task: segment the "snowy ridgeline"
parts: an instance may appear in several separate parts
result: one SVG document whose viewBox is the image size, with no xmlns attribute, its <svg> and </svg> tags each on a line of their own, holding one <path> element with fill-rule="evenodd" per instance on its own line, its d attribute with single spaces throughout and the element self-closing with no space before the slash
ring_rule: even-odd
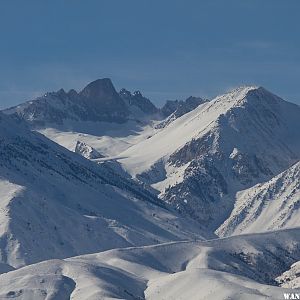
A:
<svg viewBox="0 0 300 300">
<path fill-rule="evenodd" d="M 210 296 L 219 299 L 283 299 L 283 293 L 292 288 L 298 288 L 299 230 L 286 228 L 299 227 L 300 175 L 299 169 L 300 149 L 300 107 L 285 101 L 262 88 L 242 87 L 208 101 L 193 97 L 183 101 L 169 101 L 162 109 L 158 109 L 139 92 L 131 93 L 124 89 L 117 93 L 109 79 L 95 81 L 78 93 L 74 91 L 50 93 L 0 114 L 0 258 L 0 273 L 9 272 L 0 276 L 0 298 L 35 299 L 84 299 L 120 298 L 125 299 L 173 299 L 205 299 Z M 203 242 L 217 237 L 214 232 L 220 236 L 236 235 L 228 238 Z M 64 258 L 90 253 L 99 253 L 68 259 Z M 252 234 L 265 231 L 272 231 L 266 234 Z M 170 243 L 157 246 L 148 245 Z"/>
</svg>

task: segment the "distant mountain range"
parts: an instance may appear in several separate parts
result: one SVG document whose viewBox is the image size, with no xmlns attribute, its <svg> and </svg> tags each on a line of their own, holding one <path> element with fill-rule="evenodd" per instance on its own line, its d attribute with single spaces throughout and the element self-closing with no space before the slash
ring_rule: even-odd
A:
<svg viewBox="0 0 300 300">
<path fill-rule="evenodd" d="M 206 280 L 215 280 L 222 299 L 233 297 L 235 292 L 241 291 L 250 297 L 235 299 L 281 299 L 285 287 L 300 288 L 296 275 L 300 258 L 299 244 L 300 210 L 300 107 L 284 100 L 261 87 L 243 86 L 212 99 L 189 96 L 186 100 L 169 100 L 162 108 L 158 108 L 138 91 L 132 93 L 124 88 L 117 92 L 109 78 L 103 78 L 90 83 L 81 92 L 58 90 L 5 110 L 0 115 L 0 188 L 1 201 L 0 214 L 0 272 L 9 272 L 0 276 L 0 295 L 22 299 L 45 299 L 45 293 L 56 299 L 100 299 L 111 298 L 136 299 L 174 299 L 178 292 L 185 299 L 191 299 L 196 292 L 202 300 L 210 294 L 218 296 Z M 48 261 L 18 270 L 12 269 L 54 258 L 65 260 Z M 70 259 L 65 258 L 89 253 L 99 253 Z M 9 283 L 14 276 L 25 279 Z M 281 284 L 282 289 L 270 287 Z M 166 242 L 170 244 L 148 247 Z M 121 249 L 130 246 L 140 248 Z"/>
<path fill-rule="evenodd" d="M 81 91 L 77 92 L 73 89 L 67 92 L 62 89 L 56 92 L 51 92 L 47 93 L 43 96 L 4 111 L 9 114 L 15 113 L 35 127 L 52 126 L 58 126 L 71 121 L 82 121 L 123 123 L 131 119 L 139 121 L 148 116 L 157 119 L 167 117 L 174 113 L 178 117 L 198 106 L 202 101 L 200 98 L 190 97 L 185 101 L 168 101 L 162 109 L 158 109 L 151 101 L 142 95 L 140 91 L 136 91 L 132 93 L 124 88 L 117 92 L 109 78 L 99 79 L 90 83 Z"/>
</svg>

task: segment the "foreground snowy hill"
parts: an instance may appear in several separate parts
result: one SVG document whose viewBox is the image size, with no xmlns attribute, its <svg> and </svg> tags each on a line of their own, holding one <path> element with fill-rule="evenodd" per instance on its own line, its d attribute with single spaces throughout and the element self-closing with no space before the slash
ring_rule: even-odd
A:
<svg viewBox="0 0 300 300">
<path fill-rule="evenodd" d="M 235 207 L 230 216 L 220 227 L 217 231 L 219 235 L 228 235 L 252 232 L 258 232 L 277 229 L 287 227 L 292 227 L 299 226 L 300 214 L 299 208 L 300 198 L 300 161 L 287 170 L 265 183 L 256 185 L 238 193 L 235 203 Z"/>
<path fill-rule="evenodd" d="M 44 299 L 87 299 L 91 300 L 106 299 L 204 299 L 212 298 L 220 300 L 227 299 L 283 299 L 283 293 L 299 293 L 300 290 L 293 290 L 276 287 L 276 279 L 294 263 L 300 256 L 300 250 L 299 229 L 295 229 L 262 234 L 239 236 L 217 240 L 201 242 L 179 242 L 145 247 L 117 249 L 95 254 L 87 255 L 61 260 L 51 260 L 25 267 L 15 271 L 0 275 L 0 298 L 5 299 L 11 297 L 24 300 L 31 299 L 39 300 Z"/>
<path fill-rule="evenodd" d="M 201 228 L 190 221 L 185 220 L 165 208 L 163 202 L 148 192 L 140 185 L 113 172 L 109 166 L 95 164 L 77 154 L 71 152 L 49 140 L 40 134 L 29 131 L 23 122 L 14 120 L 0 113 L 0 261 L 6 269 L 5 264 L 15 267 L 52 258 L 61 258 L 119 247 L 139 245 L 146 245 L 175 240 L 201 238 Z"/>
</svg>

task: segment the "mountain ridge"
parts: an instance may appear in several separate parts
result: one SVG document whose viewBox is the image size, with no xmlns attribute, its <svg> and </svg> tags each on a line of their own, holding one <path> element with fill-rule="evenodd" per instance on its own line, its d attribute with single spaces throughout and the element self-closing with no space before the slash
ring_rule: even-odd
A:
<svg viewBox="0 0 300 300">
<path fill-rule="evenodd" d="M 210 210 L 218 215 L 220 210 L 219 204 L 224 212 L 232 210 L 232 201 L 220 200 L 225 197 L 233 198 L 235 192 L 270 178 L 285 170 L 299 159 L 300 153 L 299 133 L 297 129 L 300 125 L 300 107 L 285 101 L 264 89 L 250 86 L 236 89 L 229 93 L 217 97 L 205 103 L 171 123 L 168 127 L 158 132 L 150 138 L 138 144 L 131 147 L 120 154 L 123 158 L 119 160 L 132 175 L 158 189 L 161 193 L 161 198 L 170 203 L 182 212 L 186 211 L 195 218 L 200 217 L 200 222 L 211 223 Z M 195 208 L 200 214 L 195 216 Z"/>
</svg>

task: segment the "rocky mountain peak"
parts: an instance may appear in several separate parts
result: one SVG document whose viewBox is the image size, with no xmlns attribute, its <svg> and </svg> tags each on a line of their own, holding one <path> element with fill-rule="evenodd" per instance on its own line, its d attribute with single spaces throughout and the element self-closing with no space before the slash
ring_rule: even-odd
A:
<svg viewBox="0 0 300 300">
<path fill-rule="evenodd" d="M 133 92 L 133 96 L 138 97 L 143 97 L 142 93 L 138 90 Z"/>
<path fill-rule="evenodd" d="M 77 91 L 73 89 L 70 89 L 67 94 L 69 94 L 67 95 L 71 98 L 79 96 L 78 95 Z"/>
<path fill-rule="evenodd" d="M 124 98 L 132 97 L 132 96 L 131 92 L 127 90 L 124 88 L 122 88 L 119 93 L 121 97 L 126 97 Z"/>
<path fill-rule="evenodd" d="M 87 111 L 90 119 L 108 121 L 119 122 L 124 122 L 129 114 L 128 108 L 120 96 L 115 89 L 110 79 L 108 78 L 102 78 L 94 81 L 88 84 L 79 94 L 81 102 Z"/>
<path fill-rule="evenodd" d="M 113 85 L 111 80 L 108 78 L 104 78 L 102 79 L 98 79 L 88 84 L 80 93 L 81 96 L 88 99 L 101 99 L 106 98 L 117 97 L 118 94 L 115 89 Z"/>
<path fill-rule="evenodd" d="M 140 91 L 139 90 L 135 91 L 132 93 L 129 91 L 123 88 L 124 89 L 121 89 L 119 94 L 129 107 L 133 107 L 132 106 L 136 107 L 145 114 L 150 114 L 148 115 L 154 114 L 158 112 L 158 110 L 155 106 L 148 98 L 144 97 Z"/>
</svg>

